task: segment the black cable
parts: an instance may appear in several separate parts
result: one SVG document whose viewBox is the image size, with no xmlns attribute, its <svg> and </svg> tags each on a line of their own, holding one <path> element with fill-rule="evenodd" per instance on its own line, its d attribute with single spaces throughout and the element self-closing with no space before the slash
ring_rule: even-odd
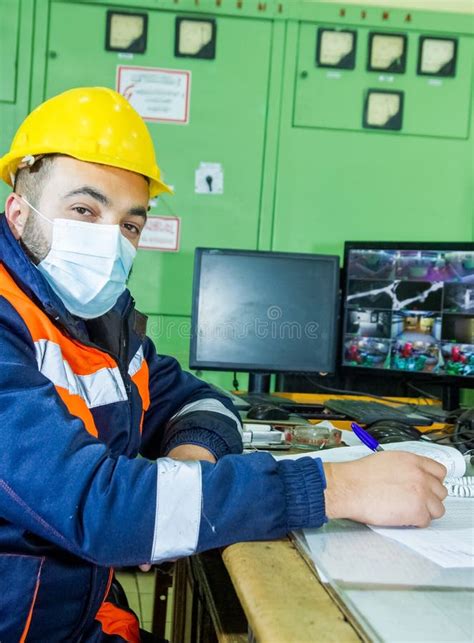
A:
<svg viewBox="0 0 474 643">
<path fill-rule="evenodd" d="M 454 433 L 443 433 L 443 429 L 434 429 L 422 432 L 420 435 L 415 437 L 414 433 L 409 433 L 410 427 L 405 428 L 402 426 L 390 430 L 382 431 L 385 438 L 403 436 L 413 440 L 429 441 L 435 443 L 443 443 L 458 449 L 463 453 L 474 450 L 474 430 L 456 423 Z M 317 389 L 337 394 L 348 395 L 360 395 L 380 400 L 395 402 L 401 405 L 412 407 L 419 411 L 419 407 L 414 404 L 405 404 L 396 399 L 372 394 L 360 391 L 336 389 L 336 388 L 325 386 L 314 380 L 305 373 L 301 374 Z M 425 413 L 430 418 L 441 422 L 440 418 L 433 414 Z M 425 396 L 425 392 L 412 385 L 410 386 Z M 441 435 L 437 438 L 428 436 L 432 433 L 440 433 Z M 376 425 L 378 423 L 373 423 L 374 432 L 378 432 Z M 437 397 L 426 394 L 431 399 L 438 400 Z M 429 410 L 430 405 L 426 403 L 426 406 Z M 371 426 L 365 427 L 370 431 Z M 387 422 L 382 420 L 380 423 Z"/>
<path fill-rule="evenodd" d="M 234 371 L 233 376 L 233 380 L 232 384 L 234 388 L 235 391 L 239 391 L 239 382 L 237 378 L 237 372 Z"/>
<path fill-rule="evenodd" d="M 423 397 L 438 401 L 440 401 L 438 397 L 427 392 L 421 389 L 416 386 L 411 382 L 406 383 L 408 389 L 409 388 L 421 394 Z"/>
<path fill-rule="evenodd" d="M 386 400 L 384 401 L 394 402 L 398 404 L 404 404 L 399 399 L 378 395 L 360 391 L 350 390 L 343 390 L 325 386 L 314 380 L 305 373 L 302 373 L 310 383 L 318 389 L 336 394 L 364 396 L 380 400 Z"/>
<path fill-rule="evenodd" d="M 446 433 L 442 435 L 443 431 L 439 429 L 434 429 L 420 433 L 418 440 L 430 441 L 436 443 L 443 441 L 448 441 L 448 445 L 457 448 L 462 452 L 468 452 L 474 449 L 474 429 L 467 428 L 456 422 L 453 435 Z M 360 391 L 346 390 L 325 386 L 314 380 L 305 373 L 301 374 L 317 389 L 337 394 L 348 395 L 359 395 L 369 397 L 375 399 L 398 403 L 400 405 L 411 407 L 419 411 L 419 407 L 414 404 L 405 404 L 399 400 L 392 398 L 368 393 Z M 410 383 L 407 385 L 431 400 L 440 401 L 437 397 L 427 393 L 421 389 L 419 389 Z M 424 409 L 422 414 L 426 414 L 431 419 L 442 421 L 439 417 L 428 413 Z M 398 430 L 398 435 L 407 435 L 408 431 L 401 427 Z M 440 438 L 429 438 L 429 433 L 441 433 Z M 426 407 L 429 409 L 430 405 L 426 403 Z M 395 431 L 393 431 L 393 437 L 395 437 Z M 417 439 L 412 436 L 411 439 Z"/>
<path fill-rule="evenodd" d="M 474 427 L 465 425 L 461 416 L 460 420 L 455 424 L 452 440 L 454 442 L 461 447 L 462 452 L 466 452 L 470 451 L 474 449 Z"/>
<path fill-rule="evenodd" d="M 462 453 L 467 453 L 474 450 L 474 430 L 470 429 L 462 428 L 456 431 L 456 427 L 454 433 L 447 433 L 441 429 L 437 429 L 421 432 L 417 432 L 411 427 L 395 422 L 390 427 L 390 422 L 386 420 L 381 420 L 366 426 L 366 430 L 377 439 L 380 443 L 397 441 L 412 440 L 416 440 L 449 446 L 457 449 Z M 430 437 L 430 434 L 435 434 L 438 433 L 438 437 L 434 436 Z"/>
<path fill-rule="evenodd" d="M 425 438 L 430 441 L 437 444 L 439 443 L 456 448 L 462 452 L 462 453 L 474 450 L 474 429 L 468 428 L 458 424 L 456 424 L 453 432 L 448 433 L 442 429 L 434 429 L 423 432 L 422 439 Z M 431 434 L 439 434 L 438 436 Z"/>
</svg>

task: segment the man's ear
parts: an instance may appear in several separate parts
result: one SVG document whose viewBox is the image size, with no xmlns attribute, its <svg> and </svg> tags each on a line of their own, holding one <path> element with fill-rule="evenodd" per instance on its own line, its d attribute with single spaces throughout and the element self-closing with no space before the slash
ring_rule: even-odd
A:
<svg viewBox="0 0 474 643">
<path fill-rule="evenodd" d="M 8 224 L 16 240 L 19 240 L 22 236 L 26 222 L 28 218 L 30 211 L 28 207 L 16 193 L 12 193 L 8 197 L 5 204 L 5 213 Z"/>
</svg>

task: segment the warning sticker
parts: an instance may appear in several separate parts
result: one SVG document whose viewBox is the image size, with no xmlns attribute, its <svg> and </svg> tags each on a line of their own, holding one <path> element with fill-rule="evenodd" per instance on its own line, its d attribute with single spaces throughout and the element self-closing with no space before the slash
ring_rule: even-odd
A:
<svg viewBox="0 0 474 643">
<path fill-rule="evenodd" d="M 180 217 L 149 216 L 140 238 L 139 248 L 149 250 L 158 250 L 176 252 L 179 250 L 180 233 Z"/>
<path fill-rule="evenodd" d="M 189 123 L 189 110 L 191 75 L 190 71 L 119 65 L 117 69 L 116 86 L 118 92 L 123 95 L 145 120 L 185 124 Z"/>
</svg>

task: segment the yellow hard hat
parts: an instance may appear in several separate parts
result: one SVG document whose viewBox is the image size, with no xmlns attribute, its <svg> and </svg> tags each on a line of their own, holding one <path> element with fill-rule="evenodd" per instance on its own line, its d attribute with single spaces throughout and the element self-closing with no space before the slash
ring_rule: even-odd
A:
<svg viewBox="0 0 474 643">
<path fill-rule="evenodd" d="M 10 151 L 0 159 L 0 176 L 8 184 L 12 186 L 18 167 L 33 163 L 36 155 L 55 154 L 67 155 L 82 161 L 107 165 L 131 171 L 147 177 L 150 183 L 150 197 L 172 190 L 161 179 L 161 173 L 157 164 L 152 139 L 144 121 L 124 97 L 112 89 L 101 87 L 72 88 L 46 101 L 29 114 L 20 126 L 13 140 Z"/>
</svg>

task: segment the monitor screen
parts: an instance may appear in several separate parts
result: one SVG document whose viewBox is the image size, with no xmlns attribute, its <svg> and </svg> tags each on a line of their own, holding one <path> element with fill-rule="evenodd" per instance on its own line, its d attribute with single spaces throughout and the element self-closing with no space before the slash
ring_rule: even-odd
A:
<svg viewBox="0 0 474 643">
<path fill-rule="evenodd" d="M 343 366 L 451 378 L 474 379 L 474 243 L 377 243 L 347 242 L 345 250 L 345 277 L 343 301 L 343 343 L 342 358 Z"/>
<path fill-rule="evenodd" d="M 337 334 L 337 317 L 339 293 L 339 258 L 335 256 L 254 251 L 225 250 L 197 248 L 195 259 L 190 367 L 204 369 L 266 372 L 331 372 L 335 371 Z"/>
</svg>

